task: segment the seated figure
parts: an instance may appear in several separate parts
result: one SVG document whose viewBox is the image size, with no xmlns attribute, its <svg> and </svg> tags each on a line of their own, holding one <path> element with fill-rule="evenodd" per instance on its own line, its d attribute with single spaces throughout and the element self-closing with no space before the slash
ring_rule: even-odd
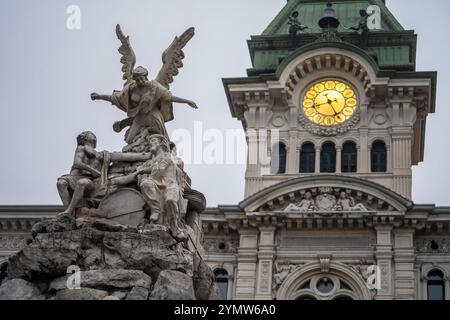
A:
<svg viewBox="0 0 450 320">
<path fill-rule="evenodd" d="M 73 214 L 76 207 L 80 204 L 83 199 L 89 198 L 101 194 L 106 194 L 108 187 L 108 170 L 111 162 L 131 162 L 144 161 L 149 159 L 151 155 L 148 153 L 110 153 L 105 151 L 101 152 L 96 151 L 97 138 L 94 133 L 88 131 L 80 134 L 77 138 L 77 147 L 75 153 L 74 160 L 70 174 L 64 175 L 58 179 L 57 184 L 58 191 L 66 211 L 60 214 Z"/>
<path fill-rule="evenodd" d="M 135 172 L 127 176 L 117 178 L 112 181 L 115 184 L 125 185 L 133 183 L 137 179 L 140 190 L 151 211 L 150 222 L 156 224 L 165 225 L 171 230 L 172 234 L 177 240 L 182 241 L 187 238 L 182 221 L 184 217 L 182 216 L 185 211 L 185 201 L 183 198 L 183 189 L 179 164 L 171 152 L 169 143 L 166 137 L 162 135 L 156 134 L 148 137 L 148 142 L 150 146 L 151 159 L 146 162 Z"/>
<path fill-rule="evenodd" d="M 355 203 L 354 199 L 352 197 L 348 196 L 346 192 L 341 192 L 335 208 L 335 210 L 340 211 L 367 211 L 367 209 L 363 204 L 359 203 Z"/>
</svg>

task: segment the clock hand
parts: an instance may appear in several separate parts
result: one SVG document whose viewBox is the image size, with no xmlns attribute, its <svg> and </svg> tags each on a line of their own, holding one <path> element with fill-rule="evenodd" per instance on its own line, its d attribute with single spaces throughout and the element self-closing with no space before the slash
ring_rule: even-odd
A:
<svg viewBox="0 0 450 320">
<path fill-rule="evenodd" d="M 335 109 L 333 105 L 332 104 L 333 102 L 337 102 L 337 99 L 333 100 L 335 101 L 330 101 L 330 103 L 329 103 L 333 110 L 335 114 L 335 116 L 338 115 L 338 114 Z"/>
<path fill-rule="evenodd" d="M 335 109 L 333 105 L 332 104 L 333 102 L 337 102 L 337 100 L 335 97 L 334 101 L 330 99 L 329 100 L 329 96 L 328 98 L 329 93 L 324 93 L 324 95 L 327 99 L 327 101 L 328 102 L 317 105 L 316 103 L 315 107 L 316 109 L 321 106 L 324 105 L 329 104 L 331 107 L 333 111 L 335 116 L 338 115 L 338 114 Z"/>
<path fill-rule="evenodd" d="M 319 107 L 323 105 L 329 104 L 329 102 L 324 103 L 320 104 L 315 104 L 315 107 Z"/>
</svg>

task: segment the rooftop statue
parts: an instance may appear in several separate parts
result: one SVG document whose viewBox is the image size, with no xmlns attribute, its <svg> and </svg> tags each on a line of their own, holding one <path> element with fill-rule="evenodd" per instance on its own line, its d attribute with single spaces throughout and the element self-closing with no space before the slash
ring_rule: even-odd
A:
<svg viewBox="0 0 450 320">
<path fill-rule="evenodd" d="M 345 29 L 348 29 L 356 31 L 360 36 L 360 41 L 361 41 L 360 45 L 363 50 L 367 50 L 368 49 L 369 39 L 369 33 L 370 31 L 368 25 L 368 18 L 374 14 L 374 12 L 370 14 L 365 10 L 360 10 L 360 18 L 357 25 Z"/>
<path fill-rule="evenodd" d="M 300 21 L 299 20 L 299 13 L 298 11 L 294 11 L 288 20 L 289 32 L 291 44 L 291 46 L 290 50 L 293 51 L 298 45 L 298 34 L 303 31 L 309 28 L 309 27 L 302 25 Z"/>
<path fill-rule="evenodd" d="M 102 95 L 95 93 L 91 94 L 91 100 L 104 100 L 110 102 L 121 110 L 127 113 L 127 118 L 121 121 L 114 123 L 113 128 L 115 132 L 120 132 L 125 128 L 130 127 L 126 133 L 125 140 L 128 144 L 132 144 L 136 136 L 140 133 L 143 128 L 147 128 L 151 133 L 160 134 L 168 138 L 165 123 L 174 119 L 172 103 L 184 103 L 197 110 L 196 102 L 174 96 L 169 90 L 174 77 L 178 74 L 179 70 L 183 65 L 184 54 L 182 50 L 194 35 L 194 28 L 190 28 L 183 33 L 180 37 L 176 37 L 170 46 L 166 49 L 162 55 L 163 65 L 155 80 L 148 81 L 148 70 L 143 67 L 139 67 L 135 68 L 136 61 L 136 57 L 130 43 L 129 37 L 124 35 L 119 24 L 116 27 L 116 34 L 122 45 L 119 49 L 121 56 L 124 85 L 123 89 L 119 91 L 114 91 L 112 95 Z"/>
</svg>

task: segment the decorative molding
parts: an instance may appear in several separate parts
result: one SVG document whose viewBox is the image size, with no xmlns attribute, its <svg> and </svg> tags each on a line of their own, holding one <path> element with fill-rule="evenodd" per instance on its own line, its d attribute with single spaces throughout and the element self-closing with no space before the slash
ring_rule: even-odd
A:
<svg viewBox="0 0 450 320">
<path fill-rule="evenodd" d="M 222 238 L 218 239 L 210 238 L 209 237 L 204 239 L 203 246 L 206 252 L 209 253 L 237 253 L 237 250 L 239 246 L 239 240 L 235 239 L 227 239 Z"/>
<path fill-rule="evenodd" d="M 329 272 L 331 259 L 331 256 L 319 256 L 319 260 L 320 268 L 322 272 Z"/>
<path fill-rule="evenodd" d="M 434 254 L 450 254 L 450 238 L 442 238 L 430 237 L 422 238 L 423 237 L 415 239 L 415 247 L 417 253 Z"/>
<path fill-rule="evenodd" d="M 277 201 L 270 201 L 259 207 L 258 212 L 268 212 L 305 213 L 312 215 L 328 216 L 337 215 L 342 215 L 343 213 L 358 212 L 385 211 L 392 212 L 396 211 L 393 207 L 378 199 L 371 195 L 358 191 L 352 190 L 347 188 L 327 187 L 320 187 L 301 190 L 291 193 L 286 196 L 277 198 Z M 279 200 L 283 197 L 283 201 Z"/>
<path fill-rule="evenodd" d="M 344 134 L 358 125 L 360 121 L 360 114 L 358 110 L 353 116 L 353 117 L 344 123 L 339 125 L 331 126 L 324 126 L 316 124 L 312 122 L 301 112 L 299 113 L 298 120 L 302 128 L 315 135 L 328 137 L 340 135 Z"/>
<path fill-rule="evenodd" d="M 302 264 L 291 264 L 287 261 L 276 261 L 273 265 L 273 271 L 272 292 L 275 294 L 280 287 L 289 275 L 291 274 L 304 265 Z"/>
</svg>

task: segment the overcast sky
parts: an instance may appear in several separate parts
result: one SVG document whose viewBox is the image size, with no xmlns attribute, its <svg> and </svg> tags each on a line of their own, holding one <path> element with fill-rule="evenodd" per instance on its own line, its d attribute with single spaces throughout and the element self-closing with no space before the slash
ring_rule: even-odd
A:
<svg viewBox="0 0 450 320">
<path fill-rule="evenodd" d="M 285 4 L 286 0 L 169 0 L 129 0 L 125 1 L 101 0 L 0 0 L 0 94 L 0 204 L 60 204 L 56 188 L 56 177 L 69 172 L 72 163 L 76 135 L 85 130 L 93 130 L 98 137 L 98 150 L 120 151 L 123 146 L 123 138 L 111 130 L 112 123 L 123 118 L 123 113 L 106 103 L 90 101 L 89 94 L 94 91 L 108 94 L 122 86 L 117 40 L 113 30 L 118 22 L 130 37 L 140 65 L 147 66 L 153 78 L 161 66 L 161 54 L 174 37 L 190 26 L 196 26 L 196 37 L 187 45 L 185 65 L 171 88 L 175 95 L 195 100 L 201 109 L 195 111 L 183 105 L 175 105 L 175 120 L 168 125 L 169 132 L 181 128 L 193 130 L 195 121 L 202 121 L 203 128 L 242 129 L 241 123 L 231 117 L 221 81 L 223 77 L 246 76 L 245 69 L 251 66 L 246 41 L 252 35 L 260 34 Z M 424 0 L 387 0 L 388 7 L 406 29 L 414 29 L 418 35 L 417 70 L 422 71 L 438 71 L 437 113 L 428 117 L 425 162 L 414 169 L 413 200 L 417 203 L 435 203 L 439 205 L 450 205 L 450 147 L 449 136 L 450 107 L 449 100 L 450 76 L 448 18 L 450 11 L 450 0 L 433 0 L 424 4 Z M 193 187 L 206 195 L 209 207 L 219 204 L 235 204 L 243 199 L 245 166 L 241 165 L 188 165 L 187 170 L 193 181 Z M 81 8 L 81 30 L 66 29 L 67 7 L 74 4 Z"/>
</svg>

